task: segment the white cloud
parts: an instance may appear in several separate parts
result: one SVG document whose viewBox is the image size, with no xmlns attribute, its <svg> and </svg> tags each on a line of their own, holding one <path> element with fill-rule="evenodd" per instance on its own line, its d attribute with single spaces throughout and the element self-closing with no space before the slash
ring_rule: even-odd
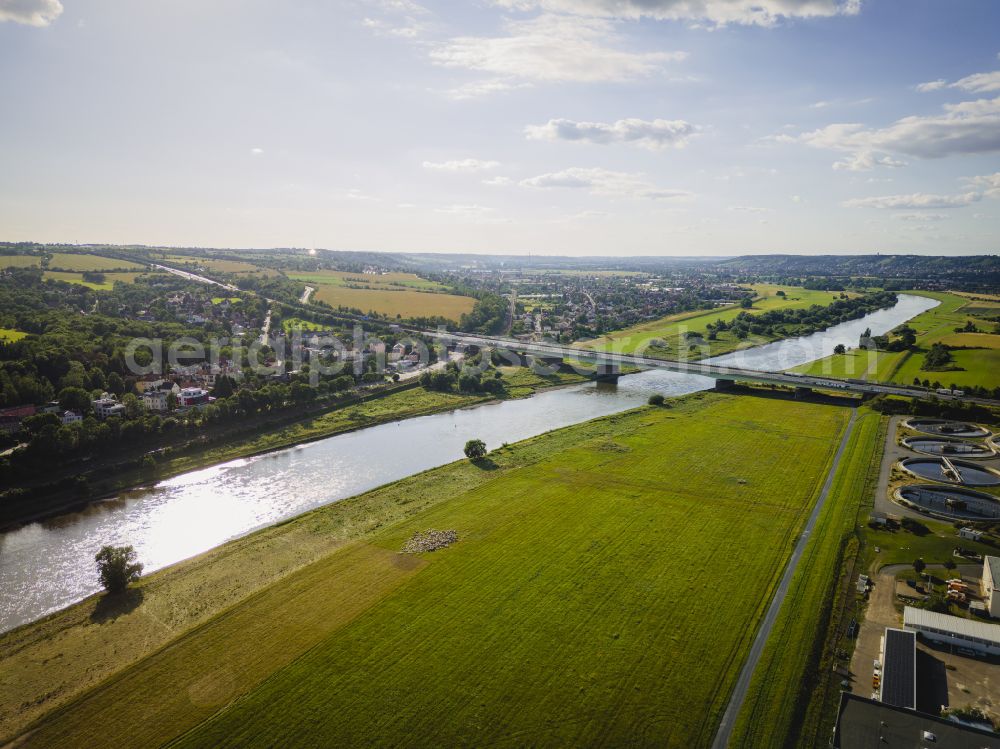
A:
<svg viewBox="0 0 1000 749">
<path fill-rule="evenodd" d="M 643 175 L 613 171 L 600 168 L 570 168 L 562 171 L 544 174 L 522 180 L 519 184 L 523 187 L 542 189 L 557 188 L 584 189 L 592 194 L 611 197 L 655 200 L 689 198 L 692 194 L 686 191 L 660 188 L 646 181 Z"/>
<path fill-rule="evenodd" d="M 411 39 L 417 38 L 425 29 L 424 25 L 412 19 L 408 19 L 406 25 L 394 25 L 378 19 L 370 18 L 363 18 L 362 25 L 380 35 Z"/>
<path fill-rule="evenodd" d="M 495 37 L 464 36 L 454 38 L 431 47 L 431 61 L 446 67 L 462 68 L 490 73 L 504 79 L 553 82 L 599 82 L 628 80 L 648 76 L 660 71 L 666 62 L 683 59 L 686 54 L 679 52 L 635 52 L 607 45 L 618 40 L 612 23 L 598 19 L 545 14 L 526 21 L 507 21 L 506 35 Z"/>
<path fill-rule="evenodd" d="M 456 172 L 473 172 L 492 169 L 500 166 L 500 162 L 489 160 L 483 160 L 472 158 L 458 160 L 453 160 L 442 162 L 438 162 L 424 161 L 422 165 L 426 169 L 441 171 Z"/>
<path fill-rule="evenodd" d="M 480 98 L 497 93 L 532 87 L 531 83 L 494 78 L 466 83 L 445 92 L 451 99 L 462 100 Z"/>
<path fill-rule="evenodd" d="M 502 176 L 498 176 L 489 179 L 483 180 L 483 185 L 496 186 L 507 186 L 513 184 L 513 180 L 507 177 Z"/>
<path fill-rule="evenodd" d="M 650 121 L 634 118 L 627 118 L 611 123 L 589 122 L 577 122 L 566 119 L 552 119 L 543 125 L 533 125 L 525 127 L 525 132 L 528 138 L 539 140 L 559 140 L 580 141 L 599 144 L 620 143 L 632 143 L 653 150 L 669 147 L 683 147 L 698 129 L 687 121 L 657 119 Z"/>
<path fill-rule="evenodd" d="M 894 219 L 908 222 L 935 222 L 949 219 L 950 218 L 947 214 L 937 213 L 922 213 L 897 213 L 892 216 Z"/>
<path fill-rule="evenodd" d="M 495 0 L 496 4 L 511 9 L 523 10 L 537 8 L 554 11 L 613 18 L 631 19 L 650 18 L 660 20 L 674 20 L 704 22 L 719 26 L 729 24 L 771 26 L 783 19 L 818 18 L 857 14 L 860 10 L 861 0 Z"/>
<path fill-rule="evenodd" d="M 1000 198 L 1000 172 L 989 175 L 978 176 L 965 179 L 971 184 L 985 188 L 984 194 L 990 197 L 995 197 Z"/>
<path fill-rule="evenodd" d="M 956 154 L 974 154 L 1000 151 L 1000 97 L 944 105 L 942 114 L 930 116 L 912 116 L 903 118 L 884 128 L 872 130 L 859 123 L 837 123 L 797 136 L 778 135 L 773 139 L 781 142 L 799 142 L 814 147 L 851 152 L 858 154 L 875 151 L 894 152 L 922 158 L 935 158 Z"/>
<path fill-rule="evenodd" d="M 918 84 L 915 88 L 918 92 L 931 92 L 941 90 L 947 87 L 974 93 L 987 93 L 1000 91 L 1000 71 L 992 71 L 969 75 L 951 83 L 944 79 L 939 79 Z"/>
<path fill-rule="evenodd" d="M 753 206 L 734 205 L 727 208 L 731 212 L 759 214 L 772 212 L 770 211 L 773 209 Z"/>
<path fill-rule="evenodd" d="M 898 168 L 907 166 L 906 162 L 894 159 L 885 155 L 879 155 L 869 151 L 863 151 L 855 154 L 833 164 L 834 170 L 861 171 L 869 171 L 873 169 L 877 166 L 882 166 L 890 168 Z"/>
<path fill-rule="evenodd" d="M 846 200 L 843 205 L 850 208 L 859 207 L 882 209 L 900 209 L 909 210 L 940 209 L 960 207 L 969 205 L 980 200 L 982 196 L 977 192 L 968 192 L 963 194 L 953 195 L 948 195 L 917 193 L 905 195 L 893 195 Z"/>
<path fill-rule="evenodd" d="M 973 74 L 950 84 L 950 87 L 955 88 L 974 93 L 984 93 L 1000 91 L 1000 71 L 994 71 L 990 72 Z"/>
<path fill-rule="evenodd" d="M 251 154 L 256 155 L 260 155 L 264 153 L 263 149 L 258 147 L 255 147 L 250 149 Z"/>
<path fill-rule="evenodd" d="M 0 0 L 0 22 L 8 21 L 38 27 L 43 27 L 47 26 L 57 19 L 63 11 L 63 7 L 59 0 Z"/>
<path fill-rule="evenodd" d="M 466 217 L 481 217 L 491 212 L 493 209 L 488 207 L 476 204 L 454 204 L 437 208 L 436 207 L 435 212 L 445 214 Z"/>
</svg>

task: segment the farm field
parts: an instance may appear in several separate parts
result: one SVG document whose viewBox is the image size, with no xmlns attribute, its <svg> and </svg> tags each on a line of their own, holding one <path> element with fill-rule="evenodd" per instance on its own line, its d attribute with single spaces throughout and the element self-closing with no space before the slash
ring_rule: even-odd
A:
<svg viewBox="0 0 1000 749">
<path fill-rule="evenodd" d="M 260 273 L 266 275 L 277 275 L 277 271 L 248 262 L 225 259 L 214 259 L 195 256 L 177 255 L 165 255 L 163 259 L 165 263 L 172 263 L 182 265 L 193 265 L 211 272 L 223 273 L 242 274 Z"/>
<path fill-rule="evenodd" d="M 40 267 L 41 257 L 28 255 L 0 255 L 0 268 L 9 268 Z"/>
<path fill-rule="evenodd" d="M 404 290 L 356 288 L 323 284 L 319 284 L 312 300 L 325 302 L 335 308 L 343 307 L 392 316 L 398 315 L 404 318 L 439 316 L 458 322 L 461 315 L 472 311 L 475 302 L 474 298 L 449 294 Z"/>
<path fill-rule="evenodd" d="M 404 743 L 416 734 L 430 744 L 511 743 L 707 745 L 784 560 L 825 476 L 848 412 L 833 406 L 703 393 L 684 399 L 671 409 L 645 408 L 565 429 L 496 451 L 480 466 L 461 461 L 308 514 L 258 535 L 286 553 L 293 535 L 328 548 L 359 532 L 358 540 L 309 562 L 58 711 L 32 730 L 34 746 L 161 743 L 182 734 L 183 745 Z M 446 550 L 413 556 L 395 553 L 416 530 L 455 528 L 460 542 Z M 724 566 L 711 561 L 719 548 L 727 549 Z"/>
<path fill-rule="evenodd" d="M 70 271 L 103 271 L 126 270 L 141 270 L 146 267 L 141 264 L 130 261 L 90 254 L 62 253 L 54 253 L 48 263 L 48 267 L 59 270 Z"/>
<path fill-rule="evenodd" d="M 20 340 L 28 335 L 27 333 L 14 329 L 0 328 L 0 341 L 5 342 L 14 342 Z"/>
<path fill-rule="evenodd" d="M 133 283 L 136 277 L 142 273 L 126 272 L 111 272 L 105 273 L 105 281 L 98 283 L 84 280 L 82 273 L 78 272 L 46 271 L 43 274 L 43 279 L 50 280 L 56 280 L 83 285 L 95 290 L 111 290 L 117 280 L 126 283 Z"/>
<path fill-rule="evenodd" d="M 396 272 L 377 274 L 365 274 L 328 270 L 308 272 L 287 272 L 288 277 L 305 283 L 337 286 L 356 285 L 362 285 L 372 288 L 397 288 L 402 287 L 428 291 L 442 291 L 448 289 L 444 285 L 418 276 L 412 273 Z"/>
<path fill-rule="evenodd" d="M 815 376 L 828 376 L 844 378 L 868 379 L 867 375 L 876 371 L 880 360 L 885 353 L 858 349 L 853 349 L 842 355 L 833 355 L 790 369 L 793 371 Z"/>
<path fill-rule="evenodd" d="M 577 344 L 584 347 L 631 353 L 638 349 L 647 351 L 649 355 L 675 359 L 681 351 L 692 358 L 701 358 L 723 354 L 740 348 L 767 342 L 765 337 L 751 336 L 742 342 L 727 332 L 721 333 L 716 341 L 705 341 L 696 351 L 688 352 L 688 342 L 682 339 L 687 331 L 705 333 L 707 324 L 720 319 L 730 322 L 743 310 L 738 304 L 710 310 L 700 310 L 681 313 L 646 323 Z M 756 296 L 751 313 L 779 309 L 797 309 L 808 308 L 814 304 L 827 305 L 836 300 L 840 292 L 811 291 L 801 288 L 756 283 L 753 287 Z M 786 297 L 777 296 L 777 290 L 785 291 Z M 665 346 L 651 344 L 656 340 L 664 342 Z"/>
</svg>

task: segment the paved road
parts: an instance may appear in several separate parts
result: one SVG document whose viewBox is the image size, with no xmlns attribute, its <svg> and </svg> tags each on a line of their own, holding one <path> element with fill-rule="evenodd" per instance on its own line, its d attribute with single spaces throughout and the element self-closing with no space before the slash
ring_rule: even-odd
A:
<svg viewBox="0 0 1000 749">
<path fill-rule="evenodd" d="M 713 744 L 713 749 L 724 749 L 728 746 L 735 723 L 746 697 L 752 677 L 786 596 L 798 564 L 807 545 L 821 510 L 826 501 L 845 448 L 853 431 L 857 414 L 854 410 L 836 453 L 820 495 L 797 542 L 769 607 L 762 622 L 739 677 L 721 722 Z"/>
</svg>

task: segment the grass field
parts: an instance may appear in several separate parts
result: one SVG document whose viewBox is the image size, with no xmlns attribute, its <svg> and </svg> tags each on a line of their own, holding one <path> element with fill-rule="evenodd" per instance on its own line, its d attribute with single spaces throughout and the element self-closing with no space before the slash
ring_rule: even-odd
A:
<svg viewBox="0 0 1000 749">
<path fill-rule="evenodd" d="M 707 745 L 797 530 L 826 472 L 847 412 L 815 404 L 708 394 L 691 397 L 673 409 L 643 409 L 555 432 L 496 452 L 482 468 L 462 461 L 314 512 L 258 535 L 275 549 L 331 547 L 360 532 L 366 535 L 290 574 L 68 705 L 35 728 L 30 740 L 34 746 L 161 743 L 212 718 L 182 739 L 187 745 L 400 744 L 417 737 L 427 745 L 505 743 Z M 448 550 L 411 557 L 394 553 L 416 529 L 457 528 L 460 542 Z M 128 617 L 138 623 L 146 601 Z"/>
<path fill-rule="evenodd" d="M 295 329 L 300 329 L 304 331 L 326 330 L 331 326 L 302 319 L 294 317 L 282 319 L 282 323 L 283 329 L 288 333 Z"/>
<path fill-rule="evenodd" d="M 409 288 L 426 291 L 445 291 L 447 287 L 439 283 L 423 278 L 411 273 L 396 272 L 377 274 L 363 274 L 329 270 L 309 272 L 287 272 L 288 277 L 305 283 L 336 286 L 361 285 L 374 289 L 383 288 Z"/>
<path fill-rule="evenodd" d="M 12 342 L 20 340 L 29 334 L 15 329 L 0 328 L 0 341 L 7 342 Z"/>
<path fill-rule="evenodd" d="M 61 253 L 54 253 L 47 266 L 56 269 L 70 271 L 102 271 L 125 270 L 140 270 L 146 267 L 138 263 L 91 254 Z"/>
<path fill-rule="evenodd" d="M 817 729 L 822 730 L 823 704 L 811 704 L 821 675 L 819 661 L 830 618 L 839 568 L 844 549 L 853 536 L 863 504 L 871 501 L 870 476 L 877 475 L 887 419 L 864 408 L 857 420 L 825 504 L 793 580 L 789 592 L 753 677 L 748 695 L 740 715 L 729 747 L 819 746 Z"/>
<path fill-rule="evenodd" d="M 885 355 L 880 352 L 857 349 L 853 349 L 842 355 L 833 355 L 796 367 L 790 370 L 816 376 L 829 376 L 847 378 L 860 378 L 865 379 L 867 375 L 876 371 L 881 357 Z"/>
<path fill-rule="evenodd" d="M 81 272 L 44 271 L 43 275 L 43 279 L 48 280 L 55 280 L 78 284 L 86 286 L 91 289 L 103 291 L 112 289 L 115 282 L 120 281 L 126 283 L 133 283 L 136 277 L 142 273 L 126 272 L 111 272 L 105 273 L 105 281 L 97 283 L 84 280 Z"/>
<path fill-rule="evenodd" d="M 743 310 L 738 304 L 712 310 L 687 312 L 645 323 L 578 344 L 583 347 L 631 353 L 637 350 L 646 350 L 649 355 L 675 359 L 680 352 L 688 353 L 688 344 L 682 337 L 688 331 L 706 333 L 706 325 L 720 319 L 730 322 Z M 757 295 L 750 313 L 778 309 L 796 309 L 807 308 L 814 304 L 827 305 L 836 300 L 840 293 L 808 290 L 796 287 L 784 287 L 766 284 L 757 284 L 752 286 Z M 700 358 L 728 353 L 739 348 L 766 342 L 771 339 L 753 336 L 741 342 L 730 333 L 724 332 L 714 341 L 706 341 L 699 349 L 688 354 L 692 358 Z M 666 347 L 651 344 L 655 339 L 664 342 Z M 786 293 L 785 297 L 776 296 L 779 289 Z"/>
<path fill-rule="evenodd" d="M 0 268 L 10 268 L 39 267 L 41 262 L 40 256 L 20 255 L 0 255 Z"/>
</svg>

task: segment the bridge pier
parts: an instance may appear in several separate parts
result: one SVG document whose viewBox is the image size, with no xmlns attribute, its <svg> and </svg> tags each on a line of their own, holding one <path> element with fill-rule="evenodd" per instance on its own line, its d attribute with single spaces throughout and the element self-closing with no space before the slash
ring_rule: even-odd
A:
<svg viewBox="0 0 1000 749">
<path fill-rule="evenodd" d="M 716 379 L 715 390 L 718 391 L 723 391 L 732 390 L 735 386 L 735 381 L 731 379 Z"/>
<path fill-rule="evenodd" d="M 528 365 L 535 374 L 546 375 L 557 373 L 561 368 L 563 363 L 563 356 L 551 356 L 527 355 Z"/>
<path fill-rule="evenodd" d="M 611 363 L 599 363 L 595 365 L 595 380 L 602 382 L 617 382 L 621 374 L 621 370 L 620 365 Z"/>
</svg>

